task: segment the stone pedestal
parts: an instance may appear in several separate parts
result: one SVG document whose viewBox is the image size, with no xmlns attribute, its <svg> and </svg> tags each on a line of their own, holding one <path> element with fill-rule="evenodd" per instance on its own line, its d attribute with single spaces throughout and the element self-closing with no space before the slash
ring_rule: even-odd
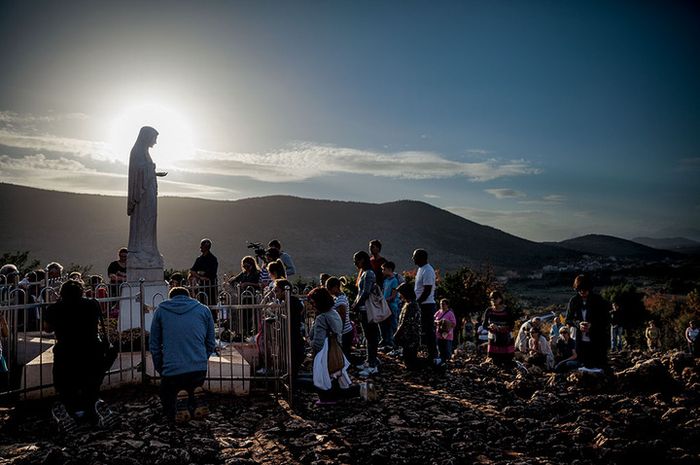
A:
<svg viewBox="0 0 700 465">
<path fill-rule="evenodd" d="M 140 311 L 142 298 L 145 305 L 145 330 L 149 332 L 154 310 L 160 302 L 168 298 L 169 287 L 165 281 L 163 275 L 163 268 L 158 268 L 136 269 L 127 268 L 128 285 L 122 287 L 120 306 L 120 319 L 119 330 L 122 331 L 133 328 L 139 328 L 141 325 Z M 143 288 L 144 296 L 141 295 L 141 279 L 144 279 Z"/>
</svg>

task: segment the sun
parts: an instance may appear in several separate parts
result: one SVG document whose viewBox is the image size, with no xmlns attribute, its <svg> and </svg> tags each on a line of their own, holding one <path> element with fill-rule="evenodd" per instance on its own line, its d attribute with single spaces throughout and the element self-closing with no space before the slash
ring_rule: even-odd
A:
<svg viewBox="0 0 700 465">
<path fill-rule="evenodd" d="M 158 143 L 149 151 L 158 169 L 163 168 L 174 167 L 177 161 L 194 158 L 194 146 L 191 125 L 183 115 L 172 108 L 156 103 L 146 103 L 127 107 L 113 120 L 110 135 L 110 142 L 119 158 L 128 161 L 130 151 L 142 126 L 152 126 L 159 132 Z"/>
</svg>

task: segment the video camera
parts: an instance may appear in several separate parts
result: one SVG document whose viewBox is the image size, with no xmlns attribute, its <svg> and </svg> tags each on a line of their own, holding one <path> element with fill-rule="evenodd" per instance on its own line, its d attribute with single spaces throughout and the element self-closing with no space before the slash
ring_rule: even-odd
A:
<svg viewBox="0 0 700 465">
<path fill-rule="evenodd" d="M 261 258 L 261 259 L 265 257 L 266 250 L 263 246 L 262 243 L 256 242 L 251 242 L 247 241 L 247 248 L 254 249 L 254 254 L 255 252 L 256 257 Z"/>
</svg>

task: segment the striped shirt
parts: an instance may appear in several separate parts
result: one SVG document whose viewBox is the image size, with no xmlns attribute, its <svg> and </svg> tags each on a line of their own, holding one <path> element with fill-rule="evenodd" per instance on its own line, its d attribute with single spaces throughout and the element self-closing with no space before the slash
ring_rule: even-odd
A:
<svg viewBox="0 0 700 465">
<path fill-rule="evenodd" d="M 341 292 L 335 299 L 334 306 L 331 308 L 339 313 L 338 311 L 340 306 L 345 306 L 345 316 L 343 322 L 342 335 L 352 331 L 352 325 L 350 320 L 349 303 L 347 296 Z"/>
</svg>

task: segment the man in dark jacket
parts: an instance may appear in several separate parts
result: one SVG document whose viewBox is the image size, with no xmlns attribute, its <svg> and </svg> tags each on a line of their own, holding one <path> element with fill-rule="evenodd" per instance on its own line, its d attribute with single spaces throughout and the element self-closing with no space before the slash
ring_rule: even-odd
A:
<svg viewBox="0 0 700 465">
<path fill-rule="evenodd" d="M 610 305 L 598 294 L 592 292 L 592 283 L 589 277 L 585 275 L 578 275 L 575 279 L 573 287 L 577 294 L 570 299 L 567 310 L 566 324 L 576 329 L 576 351 L 578 355 L 578 359 L 586 368 L 604 368 L 607 364 L 607 351 L 609 346 L 608 339 L 610 332 Z"/>
<path fill-rule="evenodd" d="M 218 260 L 211 252 L 212 243 L 210 239 L 205 238 L 200 241 L 200 247 L 201 255 L 197 257 L 190 270 L 189 279 L 193 286 L 200 286 L 207 296 L 207 305 L 216 305 L 218 296 L 217 287 Z"/>
<path fill-rule="evenodd" d="M 161 303 L 156 310 L 151 326 L 149 346 L 155 368 L 161 375 L 161 397 L 164 413 L 168 420 L 187 421 L 191 416 L 202 417 L 208 413 L 201 388 L 207 373 L 208 359 L 215 350 L 214 320 L 208 308 L 189 296 L 187 289 L 180 287 L 173 287 L 169 293 L 169 299 Z"/>
</svg>

